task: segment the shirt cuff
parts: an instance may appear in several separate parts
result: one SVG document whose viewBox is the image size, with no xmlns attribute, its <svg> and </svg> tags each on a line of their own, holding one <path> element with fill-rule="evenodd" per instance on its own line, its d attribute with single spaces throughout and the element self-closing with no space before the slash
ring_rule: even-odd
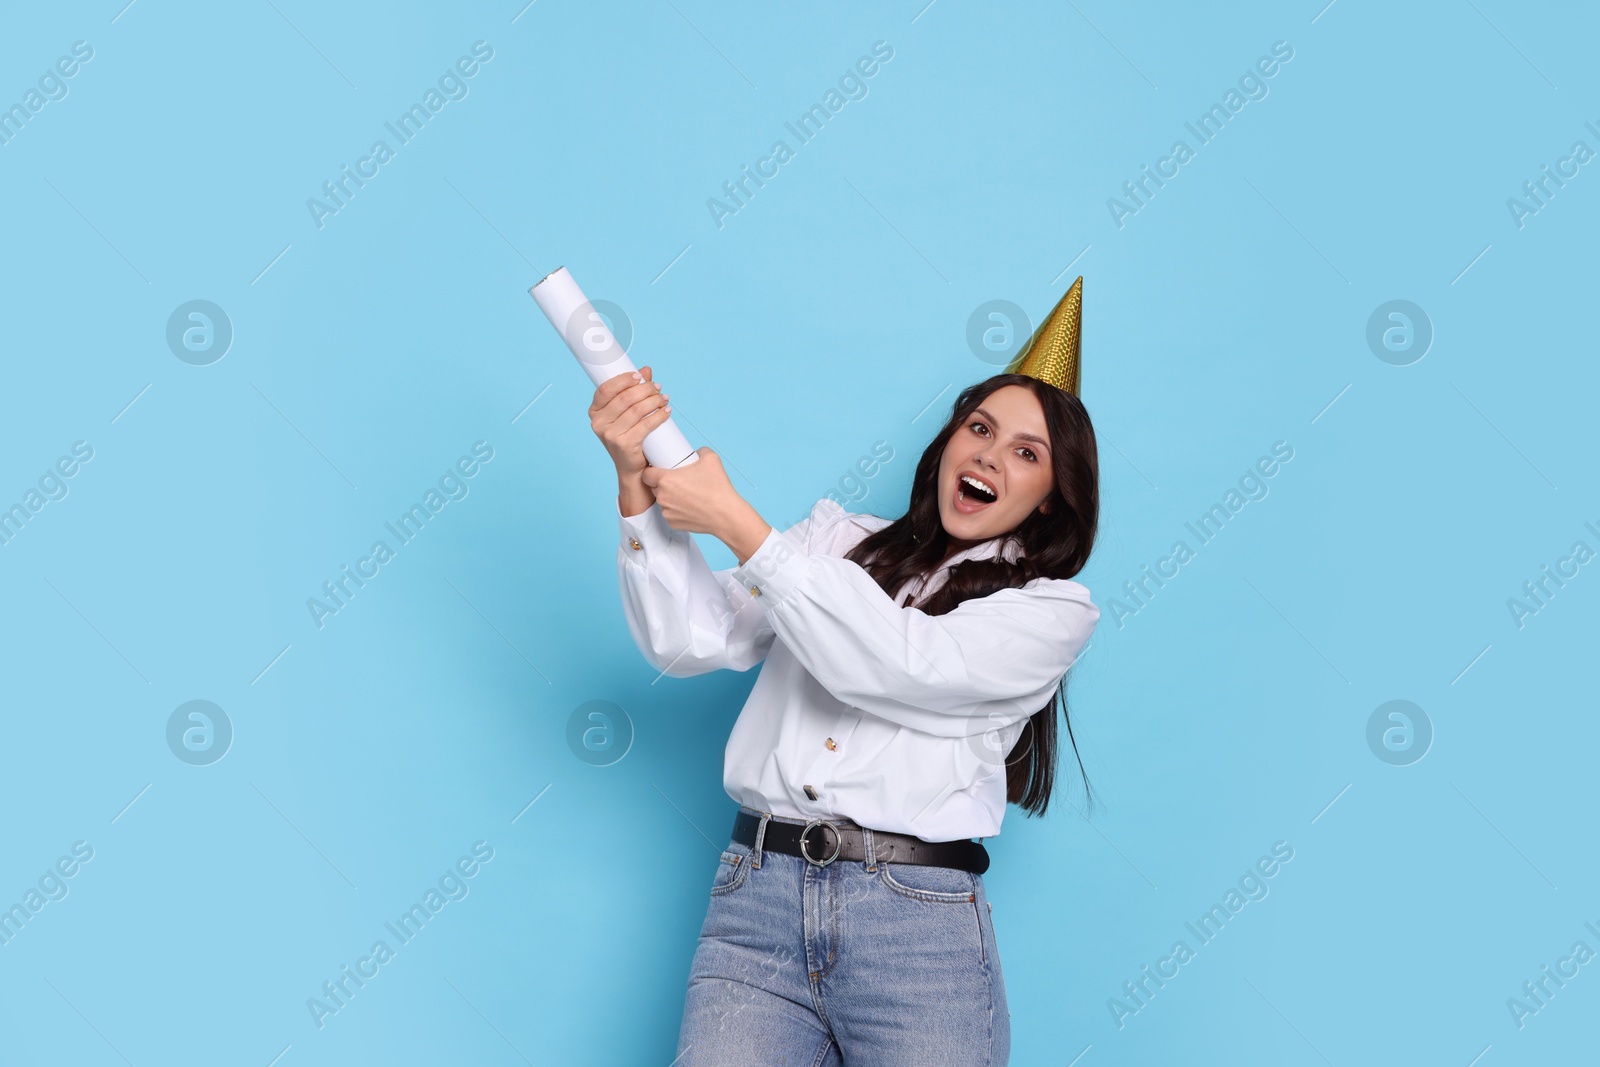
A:
<svg viewBox="0 0 1600 1067">
<path fill-rule="evenodd" d="M 774 527 L 756 551 L 740 566 L 733 570 L 734 578 L 754 597 L 759 597 L 769 610 L 789 597 L 808 572 L 811 562 L 811 555 L 803 542 L 790 538 Z"/>
<path fill-rule="evenodd" d="M 658 502 L 653 502 L 646 511 L 634 516 L 626 516 L 621 513 L 620 503 L 614 502 L 619 520 L 621 547 L 626 558 L 635 560 L 644 566 L 652 550 L 658 550 L 666 545 L 673 539 L 675 532 L 667 523 Z"/>
</svg>

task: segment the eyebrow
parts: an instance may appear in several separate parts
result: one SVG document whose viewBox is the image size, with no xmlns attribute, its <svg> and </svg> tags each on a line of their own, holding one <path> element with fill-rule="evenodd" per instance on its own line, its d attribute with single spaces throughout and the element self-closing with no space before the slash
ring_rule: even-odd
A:
<svg viewBox="0 0 1600 1067">
<path fill-rule="evenodd" d="M 1018 439 L 1029 441 L 1043 446 L 1045 450 L 1049 451 L 1049 442 L 1045 439 L 1031 433 L 1023 431 L 1018 431 L 1013 435 Z M 974 408 L 974 414 L 982 415 L 998 429 L 1000 424 L 994 416 L 983 408 Z"/>
</svg>

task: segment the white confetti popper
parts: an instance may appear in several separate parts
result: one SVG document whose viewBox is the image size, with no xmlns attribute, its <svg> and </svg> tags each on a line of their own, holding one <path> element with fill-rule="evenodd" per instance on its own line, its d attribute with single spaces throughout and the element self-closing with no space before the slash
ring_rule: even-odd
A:
<svg viewBox="0 0 1600 1067">
<path fill-rule="evenodd" d="M 636 367 L 565 267 L 559 267 L 530 288 L 530 294 L 593 382 L 598 385 L 619 374 L 637 371 Z M 699 460 L 698 454 L 670 418 L 643 438 L 642 449 L 650 465 L 660 468 L 676 468 Z"/>
</svg>

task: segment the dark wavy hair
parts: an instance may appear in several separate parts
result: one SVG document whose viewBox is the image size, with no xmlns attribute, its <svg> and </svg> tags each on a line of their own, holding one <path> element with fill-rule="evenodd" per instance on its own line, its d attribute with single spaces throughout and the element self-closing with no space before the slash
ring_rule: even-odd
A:
<svg viewBox="0 0 1600 1067">
<path fill-rule="evenodd" d="M 1010 384 L 1028 388 L 1042 406 L 1055 476 L 1050 511 L 1042 514 L 1036 508 L 1010 533 L 1021 540 L 1023 551 L 1014 564 L 1001 558 L 963 561 L 951 568 L 945 583 L 917 608 L 930 615 L 946 614 L 963 601 L 1022 586 L 1035 578 L 1072 578 L 1080 572 L 1092 551 L 1098 520 L 1098 454 L 1091 419 L 1078 397 L 1034 377 L 1003 372 L 965 388 L 954 401 L 949 420 L 924 450 L 914 474 L 907 514 L 863 539 L 844 557 L 861 566 L 892 598 L 905 581 L 933 570 L 950 554 L 949 539 L 940 518 L 938 474 L 946 443 L 991 393 Z M 1093 810 L 1088 779 L 1072 733 L 1063 684 L 1047 706 L 1034 714 L 1006 759 L 1007 799 L 1031 814 L 1044 814 L 1054 788 L 1057 756 L 1055 711 L 1058 700 L 1085 788 L 1086 808 Z"/>
</svg>

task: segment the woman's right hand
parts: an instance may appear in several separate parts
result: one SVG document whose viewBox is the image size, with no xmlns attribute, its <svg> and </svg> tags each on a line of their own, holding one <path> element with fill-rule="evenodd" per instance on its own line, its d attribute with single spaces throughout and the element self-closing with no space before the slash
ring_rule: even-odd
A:
<svg viewBox="0 0 1600 1067">
<path fill-rule="evenodd" d="M 647 365 L 638 370 L 643 379 L 636 381 L 632 372 L 624 372 L 602 382 L 597 388 L 589 411 L 592 429 L 604 445 L 617 468 L 619 479 L 637 478 L 648 465 L 642 446 L 643 439 L 666 420 L 669 410 L 668 397 L 653 380 L 651 368 Z"/>
</svg>

